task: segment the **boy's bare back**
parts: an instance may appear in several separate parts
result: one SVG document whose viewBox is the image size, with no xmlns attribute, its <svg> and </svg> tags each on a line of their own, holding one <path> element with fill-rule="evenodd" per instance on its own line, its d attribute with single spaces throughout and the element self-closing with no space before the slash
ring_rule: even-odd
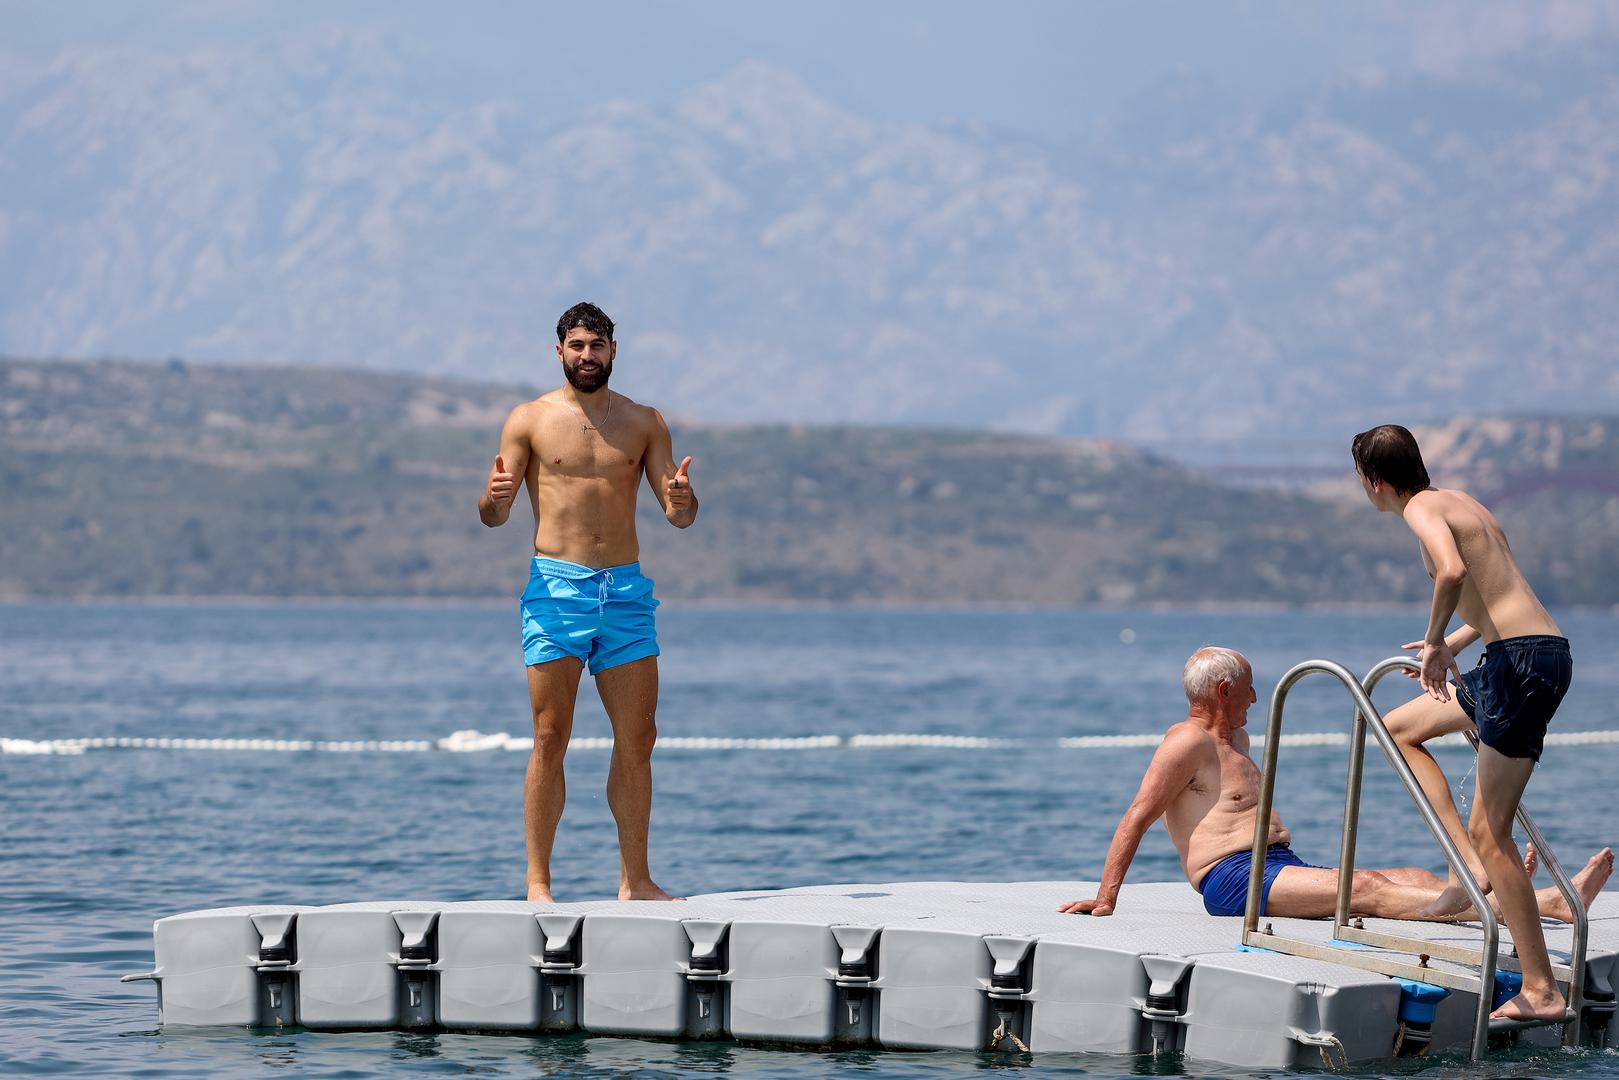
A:
<svg viewBox="0 0 1619 1080">
<path fill-rule="evenodd" d="M 1480 634 L 1486 644 L 1505 638 L 1533 635 L 1561 635 L 1561 631 L 1535 595 L 1518 566 L 1505 535 L 1494 515 L 1476 499 L 1461 490 L 1430 488 L 1412 495 L 1403 516 L 1419 538 L 1431 537 L 1434 524 L 1442 524 L 1466 573 L 1455 614 Z M 1430 552 L 1430 541 L 1424 538 L 1420 549 L 1430 576 L 1434 576 L 1447 554 L 1440 543 L 1438 552 Z"/>
</svg>

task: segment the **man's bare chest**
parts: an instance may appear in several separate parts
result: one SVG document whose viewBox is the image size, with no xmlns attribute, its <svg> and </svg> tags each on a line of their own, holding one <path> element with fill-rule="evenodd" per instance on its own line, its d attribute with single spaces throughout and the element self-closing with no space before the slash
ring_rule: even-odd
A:
<svg viewBox="0 0 1619 1080">
<path fill-rule="evenodd" d="M 634 484 L 642 470 L 646 449 L 646 439 L 635 431 L 605 432 L 581 428 L 580 424 L 563 422 L 544 424 L 532 439 L 534 464 L 540 474 L 554 477 L 619 481 Z"/>
<path fill-rule="evenodd" d="M 1256 805 L 1260 778 L 1258 768 L 1249 756 L 1232 748 L 1222 748 L 1218 753 L 1220 802 L 1225 808 L 1235 811 L 1245 811 Z"/>
</svg>

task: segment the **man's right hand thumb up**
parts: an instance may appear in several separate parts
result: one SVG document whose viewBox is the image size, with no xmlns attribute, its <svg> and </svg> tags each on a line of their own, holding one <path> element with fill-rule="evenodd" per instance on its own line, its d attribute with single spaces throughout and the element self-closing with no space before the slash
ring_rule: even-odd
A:
<svg viewBox="0 0 1619 1080">
<path fill-rule="evenodd" d="M 517 479 L 515 475 L 507 471 L 502 456 L 498 455 L 488 478 L 487 495 L 491 502 L 502 506 L 509 505 L 515 496 L 517 484 Z"/>
</svg>

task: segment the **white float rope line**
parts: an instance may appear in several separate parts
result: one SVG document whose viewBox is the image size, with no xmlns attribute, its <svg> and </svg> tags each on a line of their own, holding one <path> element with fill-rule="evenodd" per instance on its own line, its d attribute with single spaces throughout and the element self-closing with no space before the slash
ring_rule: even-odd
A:
<svg viewBox="0 0 1619 1080">
<path fill-rule="evenodd" d="M 378 753 L 531 751 L 532 738 L 465 730 L 437 740 L 363 740 L 329 741 L 252 738 L 165 738 L 111 737 L 39 740 L 0 738 L 0 755 L 81 754 L 92 750 L 135 749 L 258 752 L 359 752 Z M 658 737 L 655 747 L 666 750 L 776 750 L 939 748 L 968 750 L 1052 747 L 1052 741 L 961 735 L 896 733 L 765 738 L 696 737 Z M 1163 740 L 1160 734 L 1111 734 L 1067 737 L 1055 740 L 1056 747 L 1065 749 L 1154 748 Z M 1619 745 L 1619 730 L 1547 733 L 1545 743 L 1552 746 Z M 1346 732 L 1284 734 L 1283 746 L 1347 746 L 1349 736 Z M 570 747 L 581 750 L 611 750 L 612 738 L 583 737 L 571 739 Z M 1430 741 L 1427 745 L 1442 749 L 1466 749 L 1470 744 L 1458 733 Z M 1254 736 L 1251 743 L 1262 746 L 1263 737 Z"/>
</svg>

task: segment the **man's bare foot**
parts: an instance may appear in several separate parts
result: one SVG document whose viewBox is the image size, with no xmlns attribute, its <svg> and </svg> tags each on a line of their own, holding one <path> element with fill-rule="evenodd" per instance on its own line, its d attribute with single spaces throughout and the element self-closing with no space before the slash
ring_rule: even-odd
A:
<svg viewBox="0 0 1619 1080">
<path fill-rule="evenodd" d="M 1588 909 L 1615 869 L 1615 856 L 1611 848 L 1605 847 L 1592 856 L 1584 868 L 1572 878 L 1572 885 Z M 1573 915 L 1566 901 L 1560 894 L 1546 904 L 1543 915 L 1566 922 L 1573 922 Z"/>
<path fill-rule="evenodd" d="M 1459 884 L 1452 883 L 1447 885 L 1421 913 L 1423 919 L 1441 919 L 1450 918 L 1471 910 L 1472 904 L 1467 894 Z"/>
<path fill-rule="evenodd" d="M 676 901 L 685 899 L 671 895 L 650 880 L 634 884 L 625 883 L 621 885 L 618 899 L 625 900 Z"/>
<path fill-rule="evenodd" d="M 527 894 L 527 901 L 533 903 L 553 903 L 554 901 L 548 885 L 540 884 L 529 884 Z"/>
<path fill-rule="evenodd" d="M 1532 1001 L 1522 992 L 1501 1005 L 1490 1014 L 1492 1019 L 1537 1020 L 1555 1023 L 1563 1020 L 1567 1011 L 1566 1001 L 1561 994 L 1554 991 L 1550 997 L 1538 1002 Z"/>
</svg>

